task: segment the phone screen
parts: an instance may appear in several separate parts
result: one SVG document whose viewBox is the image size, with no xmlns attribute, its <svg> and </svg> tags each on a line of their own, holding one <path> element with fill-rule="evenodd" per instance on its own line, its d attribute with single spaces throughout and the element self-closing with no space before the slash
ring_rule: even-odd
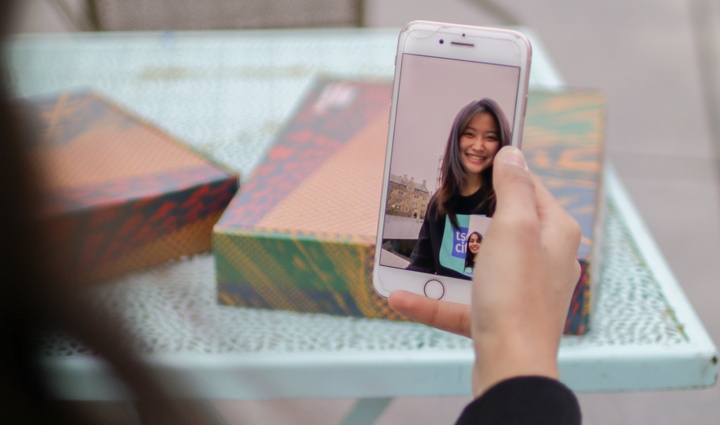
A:
<svg viewBox="0 0 720 425">
<path fill-rule="evenodd" d="M 392 145 L 380 259 L 380 264 L 384 266 L 464 279 L 471 279 L 478 249 L 494 211 L 494 194 L 491 181 L 492 162 L 500 147 L 511 144 L 520 77 L 520 67 L 434 57 L 404 53 L 402 59 Z"/>
</svg>

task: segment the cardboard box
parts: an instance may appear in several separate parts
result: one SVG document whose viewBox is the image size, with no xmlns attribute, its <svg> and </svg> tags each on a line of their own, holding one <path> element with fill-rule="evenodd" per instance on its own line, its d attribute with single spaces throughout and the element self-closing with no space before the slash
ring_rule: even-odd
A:
<svg viewBox="0 0 720 425">
<path fill-rule="evenodd" d="M 391 92 L 389 83 L 318 81 L 301 104 L 296 114 L 281 133 L 267 156 L 232 202 L 214 229 L 213 249 L 216 262 L 219 302 L 223 304 L 375 318 L 399 318 L 373 290 L 371 275 L 379 209 Z M 580 334 L 586 332 L 590 305 L 590 261 L 594 254 L 593 233 L 598 224 L 597 206 L 603 135 L 603 97 L 596 92 L 572 91 L 556 93 L 535 92 L 530 95 L 524 137 L 524 149 L 531 167 L 544 178 L 550 189 L 579 220 L 583 228 L 583 243 L 578 254 L 583 264 L 583 272 L 568 319 L 567 333 Z"/>
<path fill-rule="evenodd" d="M 582 230 L 582 240 L 577 255 L 582 268 L 582 273 L 572 299 L 565 330 L 566 334 L 581 335 L 589 330 L 593 288 L 601 282 L 601 270 L 603 246 L 605 207 L 602 175 L 605 120 L 605 103 L 603 93 L 587 90 L 570 90 L 559 92 L 530 92 L 524 128 L 522 149 L 532 171 L 542 178 L 543 182 L 564 207 L 578 220 Z"/>
<path fill-rule="evenodd" d="M 59 97 L 24 103 L 24 110 L 36 135 L 36 146 L 29 147 L 39 160 L 51 200 L 46 216 L 54 223 L 53 243 L 59 248 L 63 261 L 78 275 L 80 281 L 98 281 L 181 257 L 209 250 L 211 246 L 212 228 L 239 187 L 237 175 L 197 153 L 165 133 L 91 92 L 62 93 Z"/>
</svg>

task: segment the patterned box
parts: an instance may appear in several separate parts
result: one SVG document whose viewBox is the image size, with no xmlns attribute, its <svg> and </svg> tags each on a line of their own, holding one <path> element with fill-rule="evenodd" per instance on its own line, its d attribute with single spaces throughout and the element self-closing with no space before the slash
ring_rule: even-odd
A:
<svg viewBox="0 0 720 425">
<path fill-rule="evenodd" d="M 223 304 L 377 318 L 399 318 L 373 290 L 371 275 L 380 199 L 391 91 L 391 85 L 384 83 L 335 81 L 318 81 L 268 153 L 267 157 L 232 201 L 214 229 L 213 247 L 216 264 L 219 302 Z M 578 255 L 583 264 L 583 274 L 575 294 L 566 333 L 581 334 L 586 331 L 590 306 L 590 260 L 599 245 L 591 243 L 601 217 L 597 211 L 603 135 L 603 97 L 596 92 L 573 91 L 569 92 L 533 92 L 529 98 L 523 146 L 529 163 L 583 226 L 583 242 Z"/>
<path fill-rule="evenodd" d="M 23 109 L 36 135 L 35 146 L 29 147 L 39 160 L 49 191 L 50 203 L 47 215 L 54 225 L 53 241 L 63 256 L 62 260 L 85 281 L 98 281 L 188 255 L 208 251 L 211 247 L 212 228 L 239 187 L 237 175 L 214 163 L 156 128 L 91 92 L 64 93 L 56 98 L 29 101 L 23 104 Z"/>
</svg>

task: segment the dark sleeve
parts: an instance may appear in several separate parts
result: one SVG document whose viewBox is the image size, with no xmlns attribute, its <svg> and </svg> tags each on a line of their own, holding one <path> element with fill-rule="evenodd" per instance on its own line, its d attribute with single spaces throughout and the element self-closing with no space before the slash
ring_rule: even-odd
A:
<svg viewBox="0 0 720 425">
<path fill-rule="evenodd" d="M 405 269 L 429 273 L 435 273 L 436 270 L 431 240 L 431 234 L 430 223 L 428 217 L 430 214 L 430 209 L 428 209 L 421 228 L 418 235 L 418 240 L 411 254 L 410 263 Z"/>
<path fill-rule="evenodd" d="M 570 389 L 558 381 L 553 379 L 542 377 L 520 377 L 508 379 L 496 385 L 467 406 L 455 425 L 469 425 L 473 424 L 492 425 L 498 424 L 511 425 L 581 425 L 581 411 L 576 397 Z"/>
</svg>

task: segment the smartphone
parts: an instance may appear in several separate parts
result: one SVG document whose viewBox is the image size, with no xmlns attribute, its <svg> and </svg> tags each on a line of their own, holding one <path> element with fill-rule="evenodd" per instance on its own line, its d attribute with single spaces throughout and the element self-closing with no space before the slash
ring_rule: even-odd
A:
<svg viewBox="0 0 720 425">
<path fill-rule="evenodd" d="M 527 96 L 531 57 L 531 46 L 528 39 L 518 31 L 414 20 L 404 27 L 399 36 L 396 59 L 393 94 L 373 275 L 375 291 L 384 297 L 396 290 L 405 290 L 436 299 L 469 304 L 472 274 L 483 235 L 491 221 L 495 206 L 494 191 L 492 187 L 492 166 L 495 155 L 503 145 L 520 146 Z"/>
</svg>

